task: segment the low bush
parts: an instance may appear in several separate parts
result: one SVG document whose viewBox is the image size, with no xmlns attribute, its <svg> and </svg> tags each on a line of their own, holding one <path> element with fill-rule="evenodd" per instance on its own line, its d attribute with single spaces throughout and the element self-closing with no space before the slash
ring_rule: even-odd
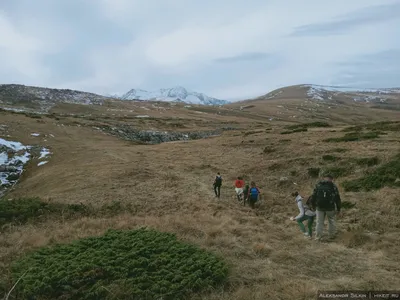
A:
<svg viewBox="0 0 400 300">
<path fill-rule="evenodd" d="M 330 152 L 334 152 L 341 153 L 349 151 L 347 150 L 349 149 L 341 148 L 334 148 L 329 150 Z"/>
<path fill-rule="evenodd" d="M 12 273 L 15 281 L 21 278 L 16 289 L 17 296 L 26 299 L 184 299 L 192 293 L 209 290 L 224 282 L 228 273 L 228 268 L 222 259 L 195 246 L 178 241 L 175 235 L 146 229 L 128 231 L 110 230 L 103 236 L 85 238 L 69 244 L 60 244 L 50 247 L 42 248 L 22 258 L 13 264 Z"/>
<path fill-rule="evenodd" d="M 336 161 L 340 159 L 341 158 L 331 155 L 323 155 L 322 158 L 325 161 L 335 162 Z"/>
<path fill-rule="evenodd" d="M 312 123 L 307 123 L 292 125 L 286 126 L 287 129 L 296 130 L 296 129 L 311 128 L 329 127 L 331 127 L 331 125 L 325 122 L 310 122 Z"/>
<path fill-rule="evenodd" d="M 400 174 L 400 154 L 397 154 L 392 160 L 378 167 L 373 171 L 358 179 L 343 182 L 342 185 L 345 191 L 350 191 L 357 192 L 363 190 L 367 191 L 380 189 L 385 186 L 396 187 L 400 187 L 400 180 L 399 182 Z"/>
<path fill-rule="evenodd" d="M 379 137 L 379 133 L 375 132 L 368 132 L 364 133 L 360 132 L 349 132 L 351 133 L 346 133 L 343 137 L 335 138 L 329 138 L 322 141 L 327 142 L 345 142 L 360 141 L 365 140 L 374 139 Z"/>
<path fill-rule="evenodd" d="M 348 127 L 342 130 L 345 132 L 360 132 L 364 130 L 379 131 L 400 131 L 400 121 L 382 121 L 384 122 L 379 122 L 367 124 Z"/>
<path fill-rule="evenodd" d="M 267 154 L 272 153 L 276 151 L 277 150 L 271 147 L 265 147 L 263 151 L 263 153 Z"/>
<path fill-rule="evenodd" d="M 336 166 L 327 168 L 323 170 L 323 173 L 332 175 L 334 178 L 343 177 L 348 175 L 352 173 L 353 169 L 354 168 L 350 165 L 348 165 L 344 167 L 340 167 Z"/>
<path fill-rule="evenodd" d="M 341 208 L 346 209 L 350 209 L 354 207 L 355 207 L 356 204 L 348 201 L 342 201 L 341 204 Z"/>
<path fill-rule="evenodd" d="M 319 177 L 320 171 L 321 171 L 320 168 L 308 168 L 308 174 L 310 177 L 315 178 Z"/>
<path fill-rule="evenodd" d="M 288 134 L 300 132 L 306 132 L 309 130 L 306 128 L 297 128 L 299 129 L 295 129 L 288 131 L 284 131 L 280 133 L 282 134 Z"/>
<path fill-rule="evenodd" d="M 368 166 L 366 167 L 374 166 L 379 164 L 379 158 L 375 156 L 374 157 L 356 158 L 352 159 L 357 165 L 362 166 Z"/>
<path fill-rule="evenodd" d="M 70 204 L 52 203 L 44 202 L 38 198 L 24 198 L 12 200 L 0 199 L 0 226 L 8 223 L 23 224 L 31 220 L 33 220 L 56 214 L 68 217 L 76 214 L 83 215 L 89 214 L 89 207 L 79 204 Z"/>
<path fill-rule="evenodd" d="M 135 211 L 130 203 L 124 204 L 118 201 L 114 201 L 106 203 L 99 207 L 95 208 L 89 205 L 79 204 L 69 204 L 54 202 L 47 202 L 43 201 L 39 198 L 21 198 L 12 200 L 0 199 L 0 226 L 7 224 L 11 224 L 20 225 L 29 222 L 33 222 L 53 217 L 58 217 L 71 218 L 85 216 L 113 216 L 122 212 L 122 211 L 133 212 Z"/>
</svg>

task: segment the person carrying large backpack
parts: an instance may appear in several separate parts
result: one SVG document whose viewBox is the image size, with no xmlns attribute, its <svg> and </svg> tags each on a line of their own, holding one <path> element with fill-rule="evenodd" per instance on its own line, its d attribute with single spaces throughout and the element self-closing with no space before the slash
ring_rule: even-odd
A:
<svg viewBox="0 0 400 300">
<path fill-rule="evenodd" d="M 218 198 L 220 198 L 220 189 L 222 185 L 222 177 L 219 172 L 218 172 L 213 184 L 215 195 Z"/>
<path fill-rule="evenodd" d="M 329 238 L 332 239 L 336 236 L 336 215 L 340 215 L 341 205 L 341 200 L 339 192 L 337 186 L 333 182 L 333 176 L 329 175 L 325 175 L 323 180 L 318 183 L 315 188 L 313 192 L 311 201 L 313 209 L 317 210 L 316 211 L 317 224 L 316 227 L 316 240 L 321 240 L 322 234 L 323 233 L 325 216 L 327 215 L 329 227 L 328 225 Z"/>
<path fill-rule="evenodd" d="M 256 185 L 254 181 L 250 183 L 252 184 L 251 185 L 250 188 L 248 192 L 247 198 L 252 209 L 256 208 L 255 207 L 255 204 L 258 200 L 258 198 L 261 193 L 259 189 Z"/>
</svg>

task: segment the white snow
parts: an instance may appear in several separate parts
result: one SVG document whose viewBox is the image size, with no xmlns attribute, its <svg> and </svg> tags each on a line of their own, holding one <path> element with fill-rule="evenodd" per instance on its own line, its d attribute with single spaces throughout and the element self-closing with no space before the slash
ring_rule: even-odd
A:
<svg viewBox="0 0 400 300">
<path fill-rule="evenodd" d="M 49 150 L 45 148 L 42 148 L 39 159 L 43 159 L 44 158 L 50 154 L 51 154 Z"/>
<path fill-rule="evenodd" d="M 23 145 L 19 142 L 16 142 L 8 141 L 4 139 L 0 138 L 0 146 L 5 146 L 12 149 L 16 151 L 25 150 L 27 147 Z"/>
<path fill-rule="evenodd" d="M 2 165 L 6 164 L 6 163 L 8 160 L 8 156 L 6 152 L 1 152 L 0 155 L 0 165 Z"/>
<path fill-rule="evenodd" d="M 4 139 L 0 138 L 0 147 L 5 147 L 7 151 L 0 152 L 0 165 L 8 167 L 14 167 L 16 171 L 12 172 L 0 172 L 0 197 L 3 193 L 5 188 L 2 188 L 2 185 L 9 185 L 14 183 L 18 180 L 12 181 L 8 180 L 7 177 L 12 173 L 16 173 L 21 174 L 23 170 L 24 165 L 28 162 L 30 158 L 30 154 L 28 151 L 31 147 L 25 146 L 18 142 L 8 141 Z"/>
<path fill-rule="evenodd" d="M 49 162 L 47 161 L 41 161 L 43 162 L 39 162 L 37 166 L 41 166 Z"/>
<path fill-rule="evenodd" d="M 150 116 L 146 115 L 138 115 L 134 117 L 138 118 L 147 118 Z"/>
<path fill-rule="evenodd" d="M 120 99 L 125 100 L 135 100 L 154 101 L 177 102 L 182 102 L 190 104 L 215 105 L 220 105 L 229 103 L 229 101 L 213 98 L 201 93 L 190 91 L 182 87 L 178 86 L 173 88 L 165 89 L 160 89 L 156 91 L 149 91 L 138 89 L 132 89 L 122 96 L 121 95 Z"/>
<path fill-rule="evenodd" d="M 36 137 L 41 135 L 38 133 L 32 133 L 31 136 L 35 136 Z"/>
</svg>

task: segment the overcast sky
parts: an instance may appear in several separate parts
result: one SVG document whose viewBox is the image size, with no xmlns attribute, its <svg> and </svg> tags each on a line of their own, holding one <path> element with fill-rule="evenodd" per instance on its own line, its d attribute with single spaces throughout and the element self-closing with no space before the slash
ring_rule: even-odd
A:
<svg viewBox="0 0 400 300">
<path fill-rule="evenodd" d="M 400 0 L 192 0 L 0 0 L 0 83 L 16 83 L 28 85 L 75 89 L 104 94 L 123 93 L 132 88 L 151 90 L 179 86 L 215 97 L 229 100 L 250 98 L 264 94 L 276 88 L 288 85 L 307 83 L 361 87 L 400 87 Z"/>
</svg>

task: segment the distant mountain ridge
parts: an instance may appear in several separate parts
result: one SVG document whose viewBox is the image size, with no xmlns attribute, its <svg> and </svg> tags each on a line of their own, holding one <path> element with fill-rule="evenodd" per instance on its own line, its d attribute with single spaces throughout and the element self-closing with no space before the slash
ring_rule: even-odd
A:
<svg viewBox="0 0 400 300">
<path fill-rule="evenodd" d="M 319 101 L 334 101 L 340 99 L 348 99 L 356 102 L 375 103 L 384 103 L 394 98 L 398 98 L 400 95 L 400 88 L 361 88 L 338 86 L 329 86 L 309 84 L 303 84 L 299 85 L 289 86 L 277 89 L 254 99 L 269 99 L 292 98 L 296 98 L 303 97 L 310 100 Z"/>
<path fill-rule="evenodd" d="M 230 103 L 230 101 L 215 98 L 205 95 L 205 94 L 192 91 L 189 91 L 183 87 L 179 86 L 171 88 L 165 89 L 165 88 L 154 91 L 148 91 L 140 89 L 132 89 L 125 94 L 118 98 L 125 100 L 145 100 L 149 101 L 152 100 L 173 102 L 174 101 L 184 102 L 189 104 L 212 105 L 222 105 Z"/>
</svg>

